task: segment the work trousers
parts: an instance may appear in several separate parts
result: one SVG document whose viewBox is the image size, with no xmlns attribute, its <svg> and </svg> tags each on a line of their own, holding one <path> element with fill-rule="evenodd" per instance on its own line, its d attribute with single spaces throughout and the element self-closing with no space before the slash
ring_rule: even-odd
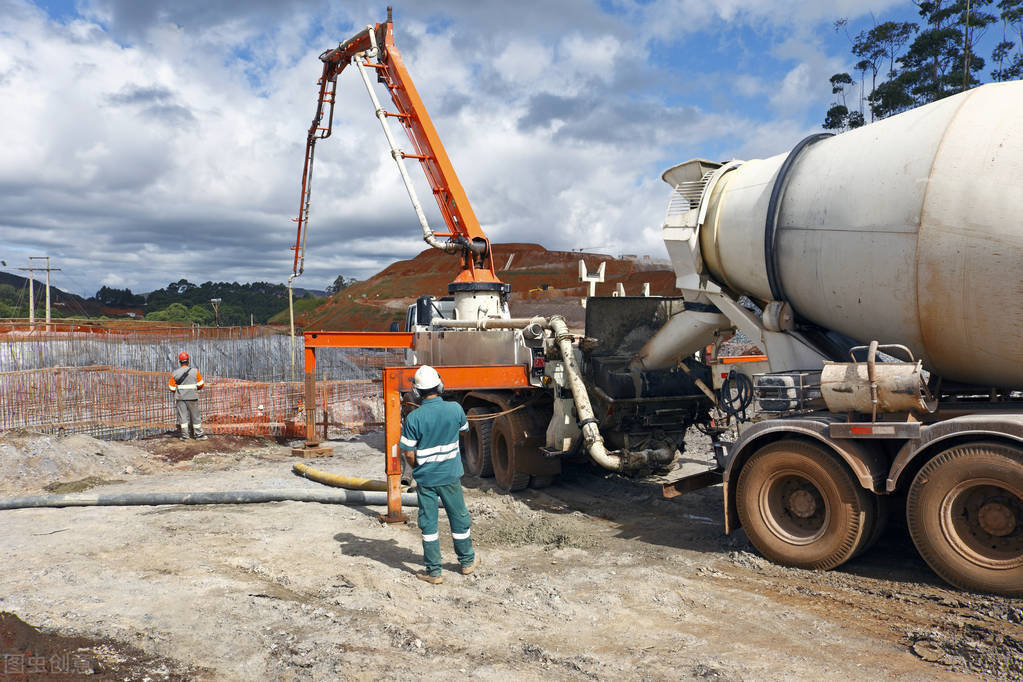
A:
<svg viewBox="0 0 1023 682">
<path fill-rule="evenodd" d="M 418 486 L 418 525 L 422 532 L 422 539 L 425 569 L 431 576 L 441 575 L 441 554 L 438 530 L 438 499 L 443 504 L 448 516 L 455 551 L 461 566 L 470 566 L 475 558 L 470 532 L 471 518 L 465 504 L 460 480 L 456 480 L 448 484 L 439 486 Z"/>
<path fill-rule="evenodd" d="M 198 404 L 198 400 L 176 400 L 176 407 L 178 418 L 178 422 L 181 428 L 181 437 L 188 437 L 189 433 L 189 422 L 193 427 L 194 435 L 197 439 L 203 435 L 200 412 Z"/>
</svg>

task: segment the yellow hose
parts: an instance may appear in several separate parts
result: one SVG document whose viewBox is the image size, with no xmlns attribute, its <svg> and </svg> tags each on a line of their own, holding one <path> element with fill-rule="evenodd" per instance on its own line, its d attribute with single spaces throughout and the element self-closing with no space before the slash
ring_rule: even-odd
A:
<svg viewBox="0 0 1023 682">
<path fill-rule="evenodd" d="M 385 481 L 354 477 L 349 477 L 338 474 L 333 474 L 321 471 L 300 462 L 293 465 L 294 472 L 311 480 L 330 486 L 353 490 L 374 491 L 386 491 L 387 486 Z"/>
</svg>

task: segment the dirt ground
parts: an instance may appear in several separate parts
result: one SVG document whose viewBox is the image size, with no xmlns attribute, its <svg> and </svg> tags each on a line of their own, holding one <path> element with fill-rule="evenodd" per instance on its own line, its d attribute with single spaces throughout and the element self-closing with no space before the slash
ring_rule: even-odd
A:
<svg viewBox="0 0 1023 682">
<path fill-rule="evenodd" d="M 448 532 L 441 531 L 446 564 L 443 585 L 433 586 L 414 579 L 422 557 L 416 524 L 381 526 L 374 508 L 286 502 L 255 505 L 67 508 L 0 511 L 4 533 L 3 571 L 0 575 L 0 677 L 30 672 L 29 679 L 209 679 L 213 680 L 452 679 L 767 679 L 1023 679 L 1023 600 L 963 593 L 945 586 L 916 555 L 903 527 L 894 523 L 875 548 L 833 572 L 810 572 L 771 565 L 756 554 L 742 533 L 722 534 L 720 486 L 665 501 L 654 483 L 577 467 L 548 489 L 503 496 L 485 481 L 466 481 L 473 536 L 482 565 L 472 577 L 459 575 Z M 320 485 L 293 475 L 288 447 L 256 439 L 216 437 L 202 444 L 159 438 L 132 444 L 16 433 L 0 435 L 0 473 L 5 496 L 90 488 L 91 493 L 309 488 Z M 379 476 L 383 467 L 382 436 L 333 443 L 335 456 L 310 462 L 319 469 L 352 475 Z"/>
</svg>

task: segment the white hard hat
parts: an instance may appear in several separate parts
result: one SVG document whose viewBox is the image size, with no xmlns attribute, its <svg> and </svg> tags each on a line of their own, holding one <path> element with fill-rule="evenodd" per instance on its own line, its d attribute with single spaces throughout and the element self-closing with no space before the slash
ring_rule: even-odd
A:
<svg viewBox="0 0 1023 682">
<path fill-rule="evenodd" d="M 426 391 L 441 387 L 442 383 L 441 379 L 437 371 L 429 365 L 423 365 L 414 373 L 413 384 L 418 391 Z"/>
</svg>

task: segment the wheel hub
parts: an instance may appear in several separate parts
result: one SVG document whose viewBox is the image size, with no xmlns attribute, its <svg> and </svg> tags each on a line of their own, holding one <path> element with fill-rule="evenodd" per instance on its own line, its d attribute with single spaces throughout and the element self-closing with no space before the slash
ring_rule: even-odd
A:
<svg viewBox="0 0 1023 682">
<path fill-rule="evenodd" d="M 991 479 L 979 478 L 961 482 L 948 491 L 942 502 L 940 514 L 941 531 L 951 546 L 962 556 L 976 565 L 991 569 L 1007 570 L 1023 565 L 1023 499 L 1015 490 L 1004 487 L 1004 483 Z"/>
<path fill-rule="evenodd" d="M 978 512 L 978 522 L 982 529 L 993 536 L 1002 537 L 1010 535 L 1017 526 L 1017 522 L 1011 509 L 1006 505 L 999 502 L 989 502 L 981 507 Z"/>
<path fill-rule="evenodd" d="M 778 472 L 767 481 L 761 490 L 759 502 L 765 522 L 771 531 L 778 537 L 793 545 L 807 545 L 817 540 L 826 533 L 830 515 L 825 501 L 815 483 L 800 472 L 788 470 Z"/>
<path fill-rule="evenodd" d="M 791 513 L 800 518 L 805 519 L 812 517 L 816 513 L 817 505 L 812 493 L 804 489 L 800 489 L 793 492 L 789 497 L 787 507 Z"/>
</svg>

